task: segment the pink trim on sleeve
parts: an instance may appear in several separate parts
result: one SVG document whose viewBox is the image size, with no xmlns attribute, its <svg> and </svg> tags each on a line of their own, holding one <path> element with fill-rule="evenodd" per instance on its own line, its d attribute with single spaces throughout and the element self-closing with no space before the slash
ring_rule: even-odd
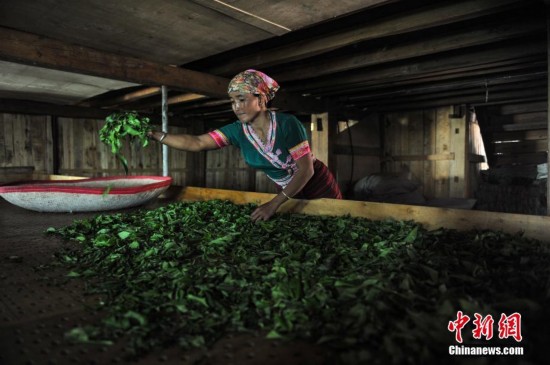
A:
<svg viewBox="0 0 550 365">
<path fill-rule="evenodd" d="M 218 129 L 215 130 L 208 133 L 214 140 L 219 148 L 222 148 L 226 146 L 230 145 L 230 142 L 224 134 Z"/>
<path fill-rule="evenodd" d="M 290 154 L 293 160 L 296 161 L 305 155 L 311 152 L 309 144 L 307 140 L 305 140 L 299 144 L 289 149 Z"/>
</svg>

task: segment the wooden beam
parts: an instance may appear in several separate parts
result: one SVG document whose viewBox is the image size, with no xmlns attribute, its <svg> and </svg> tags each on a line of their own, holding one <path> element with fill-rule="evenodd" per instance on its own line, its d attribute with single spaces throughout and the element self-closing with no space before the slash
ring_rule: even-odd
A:
<svg viewBox="0 0 550 365">
<path fill-rule="evenodd" d="M 356 55 L 334 58 L 323 60 L 322 67 L 316 62 L 294 67 L 275 74 L 274 77 L 279 81 L 306 79 L 339 72 L 397 61 L 415 57 L 424 56 L 469 47 L 477 46 L 524 36 L 544 29 L 544 25 L 539 22 L 506 22 L 505 24 L 487 25 L 473 29 L 464 30 L 451 34 L 445 33 L 427 38 L 415 39 L 405 43 L 394 45 L 384 45 L 376 49 L 363 49 Z"/>
<path fill-rule="evenodd" d="M 65 71 L 132 82 L 142 84 L 159 86 L 166 85 L 172 89 L 195 92 L 215 97 L 227 98 L 227 86 L 230 80 L 200 72 L 142 60 L 132 57 L 127 57 L 100 51 L 10 29 L 0 27 L 0 59 L 9 61 Z"/>
<path fill-rule="evenodd" d="M 60 105 L 42 102 L 36 102 L 24 100 L 10 99 L 0 99 L 0 112 L 18 114 L 30 114 L 47 115 L 72 118 L 103 119 L 112 113 L 113 113 L 113 110 L 100 109 L 85 107 Z M 144 113 L 143 115 L 149 117 L 152 122 L 157 122 L 160 118 L 156 115 Z"/>
<path fill-rule="evenodd" d="M 345 200 L 327 199 L 305 200 L 292 199 L 281 206 L 277 212 L 290 212 L 314 215 L 339 216 L 348 215 L 376 220 L 394 219 L 399 220 L 413 220 L 422 224 L 426 229 L 433 230 L 443 227 L 462 231 L 471 230 L 495 230 L 513 234 L 523 232 L 525 236 L 546 242 L 550 242 L 548 231 L 550 224 L 550 217 L 481 211 L 392 204 Z M 273 198 L 275 194 L 244 192 L 229 190 L 185 187 L 176 195 L 178 200 L 202 201 L 216 199 L 226 199 L 238 204 L 256 203 L 260 204 L 267 202 Z"/>
<path fill-rule="evenodd" d="M 444 97 L 446 92 L 456 93 L 461 90 L 483 91 L 487 89 L 488 91 L 499 90 L 505 88 L 521 88 L 523 84 L 526 87 L 539 86 L 547 81 L 541 81 L 541 78 L 546 76 L 546 71 L 534 71 L 532 72 L 526 72 L 519 75 L 513 75 L 509 74 L 500 76 L 487 74 L 485 78 L 475 77 L 467 77 L 468 74 L 462 76 L 459 81 L 423 83 L 419 86 L 407 87 L 401 84 L 391 87 L 374 87 L 370 89 L 368 94 L 354 96 L 350 96 L 347 100 L 351 102 L 360 102 L 362 99 L 366 101 L 380 99 L 391 99 L 403 97 L 410 101 L 413 97 L 421 97 L 432 94 L 437 94 L 438 97 Z"/>
<path fill-rule="evenodd" d="M 540 128 L 534 130 L 530 129 L 525 131 L 511 132 L 501 132 L 503 131 L 496 132 L 491 133 L 491 139 L 494 141 L 502 141 L 521 140 L 519 141 L 528 140 L 546 140 L 548 137 L 547 129 Z M 544 120 L 541 124 L 546 122 Z M 546 125 L 544 124 L 544 128 Z"/>
<path fill-rule="evenodd" d="M 113 110 L 106 110 L 75 106 L 64 106 L 42 102 L 35 102 L 23 100 L 11 99 L 0 99 L 0 112 L 19 114 L 30 114 L 49 115 L 67 117 L 78 118 L 102 119 L 110 114 Z"/>
<path fill-rule="evenodd" d="M 387 156 L 383 157 L 383 161 L 438 161 L 451 160 L 455 160 L 455 153 L 449 153 L 447 154 L 443 154 L 421 155 L 413 155 Z"/>
<path fill-rule="evenodd" d="M 374 70 L 370 69 L 363 71 L 358 70 L 351 75 L 344 74 L 332 77 L 321 77 L 309 80 L 303 80 L 286 87 L 290 91 L 297 90 L 308 91 L 319 95 L 341 91 L 348 95 L 352 91 L 376 85 L 406 81 L 417 82 L 421 79 L 432 78 L 456 78 L 456 74 L 478 70 L 479 74 L 487 73 L 487 69 L 517 65 L 524 65 L 528 62 L 546 62 L 546 55 L 545 42 L 540 40 L 522 42 L 521 45 L 509 45 L 502 47 L 490 48 L 452 56 L 442 55 L 433 57 L 427 60 L 411 62 L 401 65 L 391 65 Z"/>
<path fill-rule="evenodd" d="M 477 94 L 465 93 L 461 93 L 454 95 L 449 95 L 441 98 L 436 95 L 419 98 L 416 100 L 405 100 L 401 99 L 397 100 L 375 101 L 354 106 L 366 108 L 373 111 L 404 110 L 416 110 L 424 108 L 448 105 L 469 104 L 476 106 L 494 105 L 501 103 L 510 103 L 518 101 L 535 100 L 539 100 L 546 97 L 546 88 L 542 87 L 538 87 L 530 90 L 516 90 L 500 92 L 492 92 L 490 100 L 486 100 L 485 93 L 480 90 Z"/>
<path fill-rule="evenodd" d="M 0 59 L 15 62 L 48 68 L 126 81 L 148 85 L 164 86 L 176 90 L 189 91 L 208 96 L 227 99 L 227 86 L 231 80 L 225 78 L 169 65 L 164 65 L 135 58 L 121 56 L 100 51 L 18 31 L 0 27 Z M 315 98 L 279 91 L 275 102 L 277 106 L 285 110 L 302 111 L 306 112 L 326 110 L 323 103 Z"/>
<path fill-rule="evenodd" d="M 426 8 L 411 10 L 404 14 L 399 14 L 379 20 L 368 20 L 363 27 L 358 27 L 333 34 L 319 36 L 315 38 L 290 43 L 275 49 L 265 50 L 253 55 L 247 54 L 237 58 L 232 61 L 216 67 L 210 68 L 209 72 L 216 74 L 230 74 L 250 67 L 263 68 L 282 63 L 294 61 L 317 55 L 357 43 L 378 38 L 396 35 L 476 18 L 521 5 L 519 0 L 468 0 L 456 2 L 452 1 L 434 5 Z"/>
<path fill-rule="evenodd" d="M 85 100 L 77 104 L 80 106 L 97 107 L 116 106 L 133 102 L 141 99 L 160 94 L 161 92 L 161 87 L 156 86 L 152 87 L 147 87 L 134 91 L 130 92 L 126 94 L 111 98 L 104 98 L 98 97 Z"/>
<path fill-rule="evenodd" d="M 184 93 L 186 94 L 181 94 L 170 97 L 167 100 L 167 104 L 171 106 L 182 103 L 199 100 L 207 99 L 207 96 L 199 94 L 191 93 Z M 145 103 L 141 103 L 135 106 L 136 109 L 145 109 L 153 107 L 160 107 L 161 100 L 154 101 Z"/>
</svg>

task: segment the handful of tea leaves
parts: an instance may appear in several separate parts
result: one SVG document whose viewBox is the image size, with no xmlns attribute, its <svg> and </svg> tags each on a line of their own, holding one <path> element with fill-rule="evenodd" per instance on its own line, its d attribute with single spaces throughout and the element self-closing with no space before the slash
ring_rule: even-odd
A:
<svg viewBox="0 0 550 365">
<path fill-rule="evenodd" d="M 116 112 L 110 115 L 105 119 L 106 123 L 99 132 L 100 140 L 111 147 L 112 154 L 115 154 L 122 164 L 124 168 L 126 175 L 128 175 L 128 164 L 127 160 L 120 151 L 124 139 L 125 139 L 128 135 L 131 141 L 139 139 L 143 147 L 147 146 L 149 142 L 147 137 L 147 133 L 150 129 L 149 124 L 149 118 L 139 116 L 137 112 L 133 111 L 126 111 L 122 112 Z"/>
</svg>

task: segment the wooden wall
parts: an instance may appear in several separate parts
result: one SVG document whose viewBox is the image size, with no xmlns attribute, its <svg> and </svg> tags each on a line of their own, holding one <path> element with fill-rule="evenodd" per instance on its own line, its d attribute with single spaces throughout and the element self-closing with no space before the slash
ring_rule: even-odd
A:
<svg viewBox="0 0 550 365">
<path fill-rule="evenodd" d="M 335 121 L 340 127 L 331 140 L 332 152 L 329 156 L 339 183 L 343 191 L 350 188 L 353 182 L 371 173 L 408 171 L 422 182 L 424 195 L 428 198 L 469 197 L 468 166 L 468 129 L 465 115 L 456 116 L 456 111 L 450 107 L 431 110 L 402 113 L 392 113 L 382 116 L 373 113 L 361 120 L 348 123 Z M 21 166 L 34 166 L 36 172 L 91 177 L 121 175 L 125 172 L 120 163 L 111 153 L 108 147 L 99 141 L 99 129 L 103 126 L 104 120 L 61 118 L 7 114 L 2 114 L 0 127 L 1 155 L 0 167 Z M 238 148 L 228 147 L 224 149 L 198 153 L 190 153 L 169 149 L 170 173 L 177 185 L 203 186 L 213 188 L 274 193 L 275 185 L 263 173 L 252 170 L 245 163 Z M 144 148 L 137 144 L 126 144 L 123 153 L 128 158 L 130 174 L 135 175 L 161 175 L 161 146 L 153 141 L 150 146 Z M 170 127 L 169 132 L 199 134 L 214 128 L 198 122 L 185 127 Z M 350 131 L 353 145 L 353 177 L 351 161 Z M 310 121 L 305 121 L 305 125 L 308 135 L 312 134 Z M 54 145 L 54 140 L 58 141 L 58 149 Z"/>
<path fill-rule="evenodd" d="M 18 115 L 12 114 L 0 113 L 0 167 L 12 168 L 16 168 L 30 166 L 34 167 L 34 172 L 49 174 L 53 173 L 53 152 L 51 122 L 51 118 L 47 116 Z"/>
<path fill-rule="evenodd" d="M 111 153 L 110 148 L 99 140 L 99 131 L 104 124 L 103 120 L 93 119 L 55 118 L 48 116 L 41 116 L 14 114 L 0 114 L 0 172 L 0 183 L 18 180 L 17 174 L 27 176 L 32 169 L 36 173 L 91 177 L 124 175 L 124 169 L 116 157 Z M 263 173 L 255 171 L 247 167 L 238 149 L 231 147 L 223 149 L 205 152 L 187 152 L 169 149 L 169 174 L 174 180 L 174 184 L 182 186 L 204 186 L 215 188 L 265 192 L 275 192 L 275 186 Z M 127 160 L 130 175 L 162 175 L 162 146 L 154 141 L 144 148 L 137 142 L 126 143 L 122 151 Z M 169 133 L 187 133 L 198 134 L 206 132 L 202 122 L 197 122 L 188 127 L 169 127 Z M 59 145 L 54 147 L 55 139 Z"/>
<path fill-rule="evenodd" d="M 451 107 L 443 107 L 438 109 L 407 112 L 389 113 L 384 116 L 383 129 L 383 149 L 382 172 L 412 174 L 413 178 L 422 183 L 422 192 L 426 198 L 470 198 L 469 163 L 469 149 L 468 144 L 469 134 L 466 114 Z"/>
<path fill-rule="evenodd" d="M 124 175 L 124 169 L 119 160 L 111 153 L 110 148 L 99 140 L 99 130 L 104 124 L 104 120 L 86 119 L 58 118 L 57 123 L 58 136 L 61 146 L 59 153 L 59 174 L 66 175 L 93 177 Z M 129 175 L 162 175 L 162 166 L 161 147 L 158 143 L 152 142 L 146 147 L 142 147 L 138 141 L 128 142 L 123 145 L 122 153 L 128 160 Z M 169 166 L 170 174 L 174 179 L 174 184 L 185 185 L 189 172 L 194 173 L 187 166 L 187 152 L 170 149 L 169 154 Z M 170 127 L 170 133 L 182 133 L 187 132 L 185 128 Z"/>
</svg>

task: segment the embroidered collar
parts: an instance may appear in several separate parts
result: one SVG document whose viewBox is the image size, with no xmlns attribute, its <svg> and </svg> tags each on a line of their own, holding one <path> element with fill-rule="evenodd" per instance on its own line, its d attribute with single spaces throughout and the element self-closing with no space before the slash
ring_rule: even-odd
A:
<svg viewBox="0 0 550 365">
<path fill-rule="evenodd" d="M 274 147 L 276 135 L 276 131 L 277 123 L 275 113 L 270 111 L 269 113 L 270 117 L 270 123 L 265 144 L 259 137 L 252 127 L 248 124 L 243 124 L 243 129 L 246 136 L 253 145 L 260 153 L 264 154 L 272 152 Z"/>
</svg>

